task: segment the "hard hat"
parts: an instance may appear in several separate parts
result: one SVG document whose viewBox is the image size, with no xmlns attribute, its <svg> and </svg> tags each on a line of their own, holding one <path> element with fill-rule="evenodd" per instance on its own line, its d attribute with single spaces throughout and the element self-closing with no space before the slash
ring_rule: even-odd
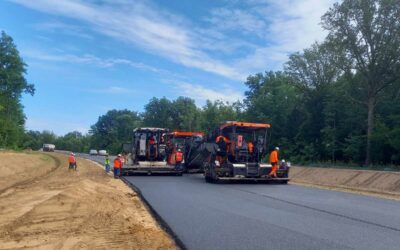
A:
<svg viewBox="0 0 400 250">
<path fill-rule="evenodd" d="M 74 155 L 73 151 L 72 153 L 71 151 L 70 155 Z"/>
<path fill-rule="evenodd" d="M 282 160 L 283 164 L 285 161 L 283 158 Z"/>
<path fill-rule="evenodd" d="M 118 157 L 121 157 L 121 154 L 118 154 Z"/>
<path fill-rule="evenodd" d="M 178 152 L 181 152 L 181 149 L 178 149 Z"/>
<path fill-rule="evenodd" d="M 275 149 L 279 151 L 280 150 L 279 147 L 275 147 Z"/>
</svg>

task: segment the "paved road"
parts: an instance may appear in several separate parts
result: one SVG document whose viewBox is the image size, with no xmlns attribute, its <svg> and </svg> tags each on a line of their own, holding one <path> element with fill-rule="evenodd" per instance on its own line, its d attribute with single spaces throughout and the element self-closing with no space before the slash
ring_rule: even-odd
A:
<svg viewBox="0 0 400 250">
<path fill-rule="evenodd" d="M 400 202 L 340 192 L 310 188 L 292 185 L 224 184 L 208 184 L 204 182 L 202 174 L 179 176 L 130 176 L 125 178 L 140 189 L 144 197 L 175 233 L 188 249 L 396 249 L 400 249 Z M 82 154 L 80 156 L 102 163 L 105 157 Z"/>
<path fill-rule="evenodd" d="M 205 183 L 202 176 L 198 174 L 180 177 L 170 176 L 140 176 L 126 177 L 126 179 L 140 189 L 145 198 L 176 234 L 188 249 L 400 249 L 400 202 L 381 199 L 339 192 L 309 188 L 293 185 L 224 184 L 209 184 Z"/>
</svg>

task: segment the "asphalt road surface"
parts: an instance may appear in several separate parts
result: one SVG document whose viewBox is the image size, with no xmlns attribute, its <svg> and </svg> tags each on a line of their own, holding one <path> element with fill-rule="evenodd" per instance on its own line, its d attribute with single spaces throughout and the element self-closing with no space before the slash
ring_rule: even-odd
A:
<svg viewBox="0 0 400 250">
<path fill-rule="evenodd" d="M 188 249 L 364 249 L 400 249 L 400 202 L 340 192 L 290 185 L 252 184 L 207 184 L 201 174 L 178 176 L 130 176 L 125 178 L 140 190 L 143 196 L 152 207 L 164 220 Z M 83 155 L 84 157 L 103 163 L 103 157 Z"/>
<path fill-rule="evenodd" d="M 205 183 L 202 174 L 179 176 L 131 176 L 125 178 L 139 189 L 144 197 L 171 228 L 188 249 L 364 249 L 400 249 L 400 202 L 369 197 L 340 192 L 310 188 L 293 185 L 235 184 L 211 184 Z"/>
</svg>

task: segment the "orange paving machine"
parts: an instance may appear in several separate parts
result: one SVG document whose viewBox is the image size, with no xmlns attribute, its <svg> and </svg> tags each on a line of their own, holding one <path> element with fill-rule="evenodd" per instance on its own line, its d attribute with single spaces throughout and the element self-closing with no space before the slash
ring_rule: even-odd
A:
<svg viewBox="0 0 400 250">
<path fill-rule="evenodd" d="M 272 168 L 270 164 L 266 163 L 268 132 L 271 124 L 261 123 L 255 123 L 230 121 L 222 124 L 210 133 L 208 135 L 202 147 L 202 157 L 204 160 L 204 174 L 206 182 L 215 182 L 219 180 L 245 180 L 273 182 L 286 184 L 288 181 L 289 166 L 281 167 L 277 170 L 277 178 L 272 178 L 268 176 Z"/>
</svg>

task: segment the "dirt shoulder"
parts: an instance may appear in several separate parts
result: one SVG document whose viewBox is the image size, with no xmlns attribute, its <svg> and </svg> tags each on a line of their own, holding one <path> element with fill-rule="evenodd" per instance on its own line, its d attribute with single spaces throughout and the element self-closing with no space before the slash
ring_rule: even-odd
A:
<svg viewBox="0 0 400 250">
<path fill-rule="evenodd" d="M 0 192 L 17 184 L 24 182 L 28 182 L 34 179 L 38 176 L 43 175 L 55 167 L 54 159 L 47 155 L 41 154 L 26 153 L 6 152 L 0 152 Z"/>
<path fill-rule="evenodd" d="M 386 198 L 400 200 L 400 172 L 394 172 L 379 171 L 363 170 L 333 169 L 327 168 L 305 167 L 292 167 L 290 173 L 291 183 L 309 186 L 319 187 L 341 191 L 345 191 L 349 192 Z"/>
<path fill-rule="evenodd" d="M 0 154 L 2 165 L 0 165 L 0 173 L 12 165 L 21 168 L 6 176 L 14 176 L 11 182 L 4 181 L 5 187 L 0 192 L 0 249 L 7 249 L 33 248 L 48 249 L 168 249 L 177 249 L 176 245 L 169 235 L 164 231 L 160 227 L 135 193 L 120 180 L 116 180 L 107 175 L 96 165 L 86 160 L 78 159 L 78 171 L 69 171 L 67 165 L 67 157 L 59 154 L 20 154 L 12 153 L 10 157 Z M 16 156 L 26 160 L 17 165 L 14 160 Z M 26 174 L 22 176 L 23 169 L 26 169 Z M 46 167 L 47 171 L 43 171 Z"/>
</svg>

